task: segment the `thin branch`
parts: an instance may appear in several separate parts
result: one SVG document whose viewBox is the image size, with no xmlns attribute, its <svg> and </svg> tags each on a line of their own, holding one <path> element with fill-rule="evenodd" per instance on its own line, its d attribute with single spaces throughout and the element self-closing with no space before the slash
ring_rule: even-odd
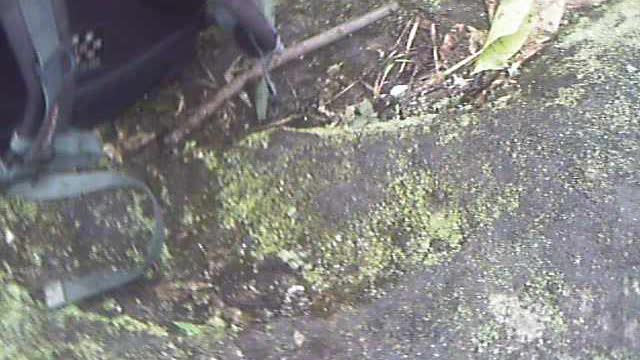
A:
<svg viewBox="0 0 640 360">
<path fill-rule="evenodd" d="M 438 50 L 439 50 L 437 36 L 437 28 L 435 23 L 432 23 L 431 26 L 430 31 L 431 29 L 431 34 L 433 57 L 434 61 L 435 73 L 439 73 L 440 71 L 440 66 Z"/>
<path fill-rule="evenodd" d="M 310 38 L 287 49 L 281 54 L 274 56 L 269 69 L 275 69 L 291 61 L 332 43 L 371 24 L 395 12 L 399 7 L 398 3 L 392 2 L 365 15 L 333 28 L 325 32 Z M 192 132 L 198 128 L 219 108 L 228 100 L 241 91 L 249 81 L 263 76 L 264 69 L 260 64 L 256 64 L 251 70 L 238 76 L 192 113 L 190 117 L 164 138 L 164 143 L 170 145 L 176 145 Z"/>
</svg>

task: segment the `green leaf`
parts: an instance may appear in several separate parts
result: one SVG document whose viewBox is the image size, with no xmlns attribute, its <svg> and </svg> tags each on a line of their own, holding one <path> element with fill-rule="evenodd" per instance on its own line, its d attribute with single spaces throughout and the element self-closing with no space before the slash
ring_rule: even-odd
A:
<svg viewBox="0 0 640 360">
<path fill-rule="evenodd" d="M 348 106 L 345 110 L 344 117 L 344 121 L 352 128 L 361 128 L 367 125 L 372 123 L 379 122 L 380 120 L 377 114 L 371 101 L 365 98 L 360 103 Z"/>
<path fill-rule="evenodd" d="M 267 117 L 270 95 L 266 79 L 262 78 L 257 83 L 255 89 L 254 105 L 255 107 L 257 120 L 260 122 L 264 121 Z M 275 5 L 273 0 L 262 0 L 257 3 L 262 7 L 262 11 L 269 22 L 273 25 L 275 25 Z"/>
<path fill-rule="evenodd" d="M 509 59 L 519 51 L 525 43 L 533 28 L 532 16 L 533 0 L 503 0 L 498 8 L 495 16 L 486 42 L 479 56 L 476 61 L 476 66 L 473 72 L 476 73 L 486 70 L 496 70 L 501 69 L 507 66 Z"/>
<path fill-rule="evenodd" d="M 255 90 L 254 104 L 256 112 L 257 121 L 262 122 L 266 120 L 268 111 L 270 94 L 269 93 L 267 82 L 265 79 L 260 79 L 256 85 Z"/>
<path fill-rule="evenodd" d="M 173 323 L 180 331 L 182 333 L 187 336 L 197 336 L 201 335 L 202 331 L 202 326 L 186 322 L 174 321 Z"/>
</svg>

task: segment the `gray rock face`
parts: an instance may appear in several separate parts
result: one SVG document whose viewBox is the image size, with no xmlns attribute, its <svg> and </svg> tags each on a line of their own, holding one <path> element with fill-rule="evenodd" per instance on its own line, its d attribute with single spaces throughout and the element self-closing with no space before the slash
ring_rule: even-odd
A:
<svg viewBox="0 0 640 360">
<path fill-rule="evenodd" d="M 350 163 L 370 176 L 328 187 L 317 200 L 317 210 L 331 221 L 380 201 L 382 169 L 395 169 L 392 158 L 381 154 L 398 153 L 407 154 L 413 170 L 421 168 L 450 190 L 446 203 L 461 208 L 464 215 L 464 245 L 451 259 L 427 268 L 418 266 L 382 291 L 376 299 L 333 314 L 328 320 L 309 316 L 279 320 L 247 331 L 230 344 L 245 356 L 224 358 L 273 359 L 583 359 L 587 358 L 628 359 L 640 358 L 640 160 L 640 71 L 640 29 L 640 6 L 631 0 L 616 3 L 566 35 L 524 75 L 522 91 L 506 108 L 483 111 L 464 127 L 456 117 L 438 118 L 428 132 L 418 126 L 362 137 L 358 148 L 362 150 Z M 289 142 L 298 136 L 294 131 L 277 135 Z M 459 123 L 454 130 L 447 122 Z"/>
<path fill-rule="evenodd" d="M 223 153 L 196 145 L 188 159 L 160 159 L 164 173 L 158 176 L 169 213 L 171 259 L 165 259 L 167 280 L 113 294 L 117 301 L 74 307 L 53 314 L 45 312 L 24 290 L 52 272 L 66 270 L 71 244 L 35 247 L 54 232 L 80 238 L 108 236 L 96 229 L 69 221 L 81 216 L 102 218 L 101 225 L 120 224 L 105 214 L 128 212 L 125 206 L 99 201 L 94 213 L 83 213 L 72 205 L 57 209 L 67 216 L 40 218 L 48 209 L 35 210 L 25 204 L 0 202 L 0 222 L 5 238 L 2 246 L 0 280 L 7 283 L 0 291 L 0 359 L 332 359 L 640 359 L 640 27 L 640 2 L 623 0 L 603 8 L 568 31 L 523 73 L 520 91 L 482 111 L 416 116 L 405 120 L 366 124 L 358 128 L 274 130 L 252 135 Z M 86 244 L 87 259 L 77 260 L 94 262 L 95 249 Z M 106 264 L 117 250 L 107 246 Z"/>
</svg>

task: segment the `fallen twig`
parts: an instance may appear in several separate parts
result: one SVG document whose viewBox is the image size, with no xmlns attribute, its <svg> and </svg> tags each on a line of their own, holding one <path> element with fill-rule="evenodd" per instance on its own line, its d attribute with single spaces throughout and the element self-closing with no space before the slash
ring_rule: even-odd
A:
<svg viewBox="0 0 640 360">
<path fill-rule="evenodd" d="M 310 38 L 287 49 L 281 54 L 275 55 L 269 69 L 274 69 L 288 62 L 334 42 L 375 22 L 391 14 L 399 8 L 398 3 L 392 2 L 365 15 L 333 28 L 325 32 Z M 257 63 L 251 70 L 236 77 L 211 98 L 193 112 L 189 118 L 163 139 L 165 144 L 176 145 L 193 131 L 201 126 L 209 116 L 217 110 L 224 103 L 242 90 L 248 82 L 263 75 L 264 68 Z"/>
<path fill-rule="evenodd" d="M 268 130 L 273 128 L 286 126 L 286 125 L 295 120 L 300 118 L 302 115 L 298 113 L 294 114 L 292 114 L 285 117 L 272 123 L 266 124 L 255 129 L 252 129 L 251 132 L 252 133 Z"/>
<path fill-rule="evenodd" d="M 433 58 L 434 60 L 435 73 L 439 73 L 440 71 L 440 65 L 438 53 L 439 46 L 438 48 L 437 33 L 437 28 L 435 23 L 432 23 L 431 26 L 430 31 L 432 43 Z"/>
<path fill-rule="evenodd" d="M 358 81 L 356 80 L 346 87 L 344 88 L 331 98 L 328 102 L 324 104 L 325 106 L 329 105 L 346 93 L 356 85 L 358 84 Z"/>
<path fill-rule="evenodd" d="M 408 37 L 406 44 L 405 50 L 405 54 L 407 54 L 411 53 L 415 39 L 416 39 L 417 32 L 421 22 L 421 17 L 417 16 Z M 408 62 L 403 62 L 399 71 L 398 74 L 403 74 L 405 69 Z"/>
</svg>

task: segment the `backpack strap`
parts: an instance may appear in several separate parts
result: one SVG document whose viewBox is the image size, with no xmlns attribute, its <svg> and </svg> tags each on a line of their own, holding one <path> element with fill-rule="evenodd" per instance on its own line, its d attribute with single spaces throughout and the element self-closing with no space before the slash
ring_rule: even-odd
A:
<svg viewBox="0 0 640 360">
<path fill-rule="evenodd" d="M 21 1 L 0 1 L 0 22 L 8 41 L 9 49 L 13 54 L 16 60 L 18 67 L 19 76 L 22 80 L 25 88 L 25 97 L 24 110 L 21 118 L 11 120 L 18 124 L 18 129 L 11 129 L 15 132 L 19 132 L 22 137 L 31 138 L 35 133 L 42 120 L 42 111 L 44 107 L 44 102 L 41 85 L 37 70 L 37 64 L 38 62 L 32 40 L 23 15 L 20 6 Z"/>
<path fill-rule="evenodd" d="M 53 155 L 52 143 L 56 130 L 61 127 L 60 120 L 65 121 L 69 119 L 71 113 L 74 78 L 75 60 L 72 54 L 70 45 L 65 2 L 58 0 L 42 0 L 38 1 L 18 1 L 23 18 L 35 52 L 38 75 L 44 100 L 44 118 L 39 126 L 35 140 L 28 152 L 22 155 L 25 162 L 39 162 L 49 160 Z M 23 134 L 31 132 L 37 124 L 28 123 L 33 119 L 27 119 L 21 126 L 22 131 L 16 131 L 12 140 L 11 149 L 16 152 L 17 142 L 23 141 Z"/>
</svg>

